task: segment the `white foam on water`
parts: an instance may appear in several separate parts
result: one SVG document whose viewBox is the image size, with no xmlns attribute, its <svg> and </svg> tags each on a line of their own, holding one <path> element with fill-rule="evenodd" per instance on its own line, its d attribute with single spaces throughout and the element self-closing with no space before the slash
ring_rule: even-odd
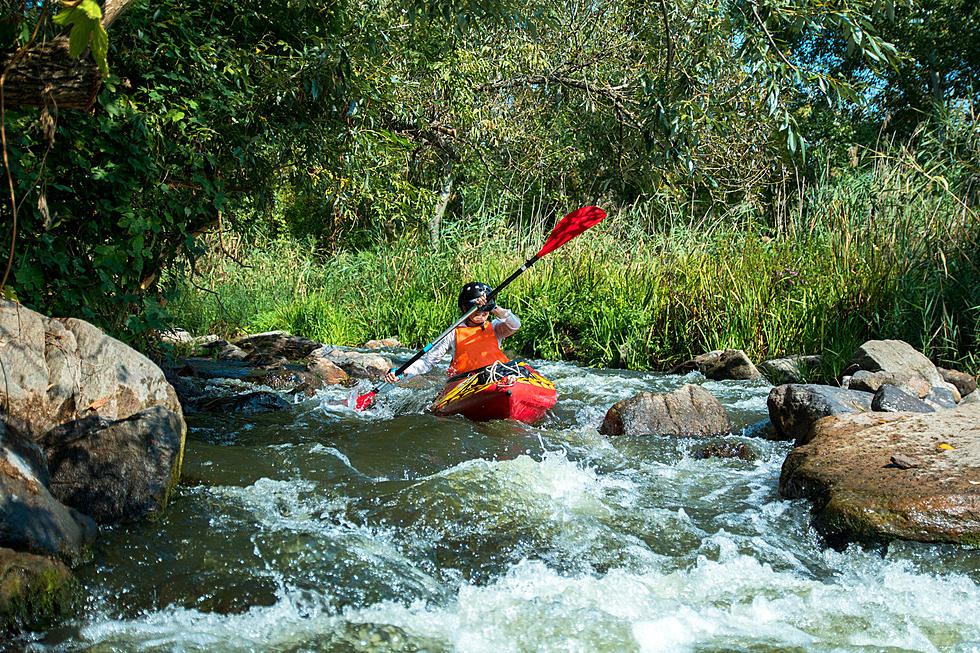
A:
<svg viewBox="0 0 980 653">
<path fill-rule="evenodd" d="M 858 584 L 816 581 L 797 574 L 777 571 L 748 556 L 735 554 L 722 561 L 699 560 L 694 568 L 665 575 L 656 573 L 636 574 L 614 569 L 604 575 L 561 575 L 539 561 L 516 564 L 499 581 L 483 587 L 461 586 L 454 605 L 438 608 L 418 604 L 410 606 L 385 604 L 346 613 L 348 619 L 395 624 L 426 637 L 450 640 L 458 651 L 583 650 L 691 651 L 704 646 L 740 647 L 761 644 L 783 647 L 849 648 L 855 645 L 929 652 L 980 638 L 976 585 L 965 578 L 933 579 L 901 570 L 899 565 L 885 563 L 882 576 L 860 577 Z M 905 583 L 921 584 L 914 599 L 909 597 Z"/>
</svg>

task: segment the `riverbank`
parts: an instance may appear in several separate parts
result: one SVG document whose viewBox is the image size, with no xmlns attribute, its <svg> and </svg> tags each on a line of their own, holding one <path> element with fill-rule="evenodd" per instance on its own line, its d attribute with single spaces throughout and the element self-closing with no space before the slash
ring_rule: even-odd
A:
<svg viewBox="0 0 980 653">
<path fill-rule="evenodd" d="M 632 214 L 621 212 L 538 264 L 501 296 L 501 303 L 520 315 L 524 327 L 507 344 L 522 356 L 572 361 L 592 366 L 662 371 L 705 351 L 732 348 L 745 350 L 754 361 L 796 354 L 822 353 L 833 376 L 852 350 L 870 338 L 896 338 L 908 342 L 939 363 L 976 373 L 980 315 L 972 308 L 979 285 L 971 285 L 976 274 L 963 243 L 934 239 L 927 252 L 922 252 L 923 232 L 874 232 L 855 227 L 816 230 L 804 235 L 773 239 L 753 230 L 689 230 L 676 227 L 651 237 Z M 355 346 L 380 335 L 397 337 L 408 346 L 423 346 L 455 319 L 456 292 L 463 283 L 477 278 L 493 284 L 505 278 L 540 246 L 540 235 L 549 225 L 510 226 L 481 217 L 479 231 L 444 233 L 439 246 L 407 238 L 367 251 L 326 253 L 313 242 L 286 239 L 226 240 L 223 247 L 233 255 L 214 254 L 198 262 L 193 280 L 174 274 L 169 283 L 180 293 L 167 306 L 177 324 L 196 334 L 219 332 L 228 335 L 280 329 L 322 342 Z M 920 238 L 914 248 L 906 239 Z"/>
</svg>

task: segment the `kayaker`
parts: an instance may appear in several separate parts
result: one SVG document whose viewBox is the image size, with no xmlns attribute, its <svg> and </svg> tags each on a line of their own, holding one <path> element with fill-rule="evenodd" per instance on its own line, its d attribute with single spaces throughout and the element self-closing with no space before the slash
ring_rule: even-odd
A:
<svg viewBox="0 0 980 653">
<path fill-rule="evenodd" d="M 447 373 L 450 377 L 484 367 L 495 362 L 505 363 L 509 361 L 500 348 L 501 342 L 520 328 L 521 322 L 512 312 L 491 302 L 487 304 L 486 295 L 492 290 L 486 283 L 472 282 L 463 286 L 458 296 L 458 304 L 461 314 L 466 312 L 475 304 L 480 308 L 450 335 L 445 338 L 403 372 L 402 379 L 426 373 L 449 352 L 453 358 Z M 395 383 L 397 378 L 392 370 L 383 379 L 389 383 Z M 491 315 L 496 318 L 488 322 Z"/>
</svg>

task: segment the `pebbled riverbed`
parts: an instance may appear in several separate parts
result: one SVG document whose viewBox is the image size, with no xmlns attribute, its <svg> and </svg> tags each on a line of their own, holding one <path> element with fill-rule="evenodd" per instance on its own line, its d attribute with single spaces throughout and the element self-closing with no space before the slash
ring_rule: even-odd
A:
<svg viewBox="0 0 980 653">
<path fill-rule="evenodd" d="M 765 401 L 770 386 L 753 382 L 711 382 L 694 373 L 685 377 L 580 368 L 564 363 L 539 362 L 536 367 L 559 385 L 559 405 L 545 421 L 534 427 L 508 422 L 479 424 L 422 413 L 435 392 L 392 391 L 375 409 L 359 415 L 339 403 L 350 391 L 336 386 L 283 412 L 259 415 L 190 415 L 182 482 L 163 517 L 103 531 L 92 563 L 76 571 L 88 597 L 79 621 L 13 644 L 13 651 L 581 651 L 980 651 L 980 551 L 900 542 L 881 549 L 830 550 L 808 526 L 808 503 L 781 499 L 775 488 L 789 443 L 771 441 Z M 600 436 L 596 429 L 610 404 L 641 391 L 665 392 L 689 382 L 702 384 L 725 404 L 738 429 L 734 439 L 750 447 L 756 460 L 695 458 L 705 440 Z M 214 380 L 214 393 L 254 390 L 234 380 Z"/>
</svg>

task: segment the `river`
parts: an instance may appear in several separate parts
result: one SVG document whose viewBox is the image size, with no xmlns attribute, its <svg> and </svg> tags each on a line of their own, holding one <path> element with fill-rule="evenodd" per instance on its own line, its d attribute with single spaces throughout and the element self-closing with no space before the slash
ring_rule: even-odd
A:
<svg viewBox="0 0 980 653">
<path fill-rule="evenodd" d="M 580 368 L 570 364 L 538 361 L 536 367 L 559 386 L 559 403 L 545 421 L 534 427 L 509 422 L 475 423 L 423 413 L 434 393 L 396 389 L 362 415 L 341 404 L 349 390 L 335 386 L 285 412 L 256 415 L 190 415 L 182 481 L 162 517 L 103 530 L 92 563 L 76 570 L 88 596 L 78 620 L 19 642 L 18 651 L 473 651 L 979 651 L 980 640 L 980 550 L 897 542 L 880 549 L 830 549 L 808 525 L 808 502 L 784 500 L 776 491 L 780 468 L 791 444 L 769 440 L 766 383 L 707 381 L 696 373 L 678 376 Z M 693 454 L 706 442 L 692 439 L 604 437 L 596 429 L 609 405 L 641 391 L 666 392 L 688 382 L 701 383 L 725 405 L 738 429 L 730 439 L 748 445 L 756 459 L 700 459 Z M 242 392 L 240 382 L 216 380 L 212 392 Z"/>
</svg>

